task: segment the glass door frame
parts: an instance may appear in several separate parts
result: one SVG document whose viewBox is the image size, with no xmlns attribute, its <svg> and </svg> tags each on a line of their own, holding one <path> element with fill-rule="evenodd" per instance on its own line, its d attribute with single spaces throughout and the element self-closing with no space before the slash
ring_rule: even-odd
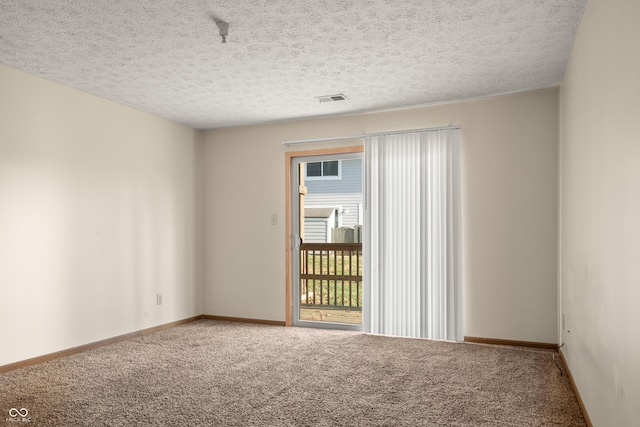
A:
<svg viewBox="0 0 640 427">
<path fill-rule="evenodd" d="M 286 244 L 287 252 L 286 326 L 293 326 L 362 331 L 364 325 L 323 321 L 305 320 L 300 320 L 300 221 L 299 178 L 300 164 L 304 163 L 331 160 L 342 160 L 363 158 L 364 146 L 356 146 L 331 149 L 295 152 L 286 153 L 286 170 L 287 188 L 286 194 L 287 216 L 287 240 Z"/>
</svg>

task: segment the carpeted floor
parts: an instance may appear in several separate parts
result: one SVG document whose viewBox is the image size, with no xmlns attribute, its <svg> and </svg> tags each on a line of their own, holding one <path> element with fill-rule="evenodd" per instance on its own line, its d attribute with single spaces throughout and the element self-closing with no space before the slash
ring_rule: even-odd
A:
<svg viewBox="0 0 640 427">
<path fill-rule="evenodd" d="M 203 320 L 40 364 L 0 374 L 0 422 L 7 420 L 7 425 L 54 426 L 464 426 L 585 426 L 584 421 L 566 375 L 562 375 L 552 359 L 552 352 L 517 348 L 374 336 L 351 332 L 265 326 Z M 30 424 L 11 421 L 7 414 L 10 408 L 28 408 Z"/>
</svg>

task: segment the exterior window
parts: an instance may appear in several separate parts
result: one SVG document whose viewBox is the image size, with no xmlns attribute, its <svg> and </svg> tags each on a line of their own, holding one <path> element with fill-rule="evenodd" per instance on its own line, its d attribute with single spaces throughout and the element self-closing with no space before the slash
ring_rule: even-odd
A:
<svg viewBox="0 0 640 427">
<path fill-rule="evenodd" d="M 332 161 L 312 162 L 306 163 L 306 178 L 311 180 L 318 179 L 341 179 L 341 160 L 336 160 Z"/>
</svg>

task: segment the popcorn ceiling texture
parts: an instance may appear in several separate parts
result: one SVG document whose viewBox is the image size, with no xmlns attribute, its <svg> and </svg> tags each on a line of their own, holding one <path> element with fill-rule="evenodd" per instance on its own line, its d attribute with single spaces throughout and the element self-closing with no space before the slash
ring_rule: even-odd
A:
<svg viewBox="0 0 640 427">
<path fill-rule="evenodd" d="M 587 0 L 217 0 L 188 1 L 184 0 L 0 0 L 0 63 L 168 119 L 201 129 L 260 123 L 288 119 L 370 111 L 508 93 L 551 86 L 560 82 Z M 212 15 L 231 23 L 227 44 L 222 44 Z M 314 96 L 345 93 L 350 100 L 320 104 Z"/>
</svg>

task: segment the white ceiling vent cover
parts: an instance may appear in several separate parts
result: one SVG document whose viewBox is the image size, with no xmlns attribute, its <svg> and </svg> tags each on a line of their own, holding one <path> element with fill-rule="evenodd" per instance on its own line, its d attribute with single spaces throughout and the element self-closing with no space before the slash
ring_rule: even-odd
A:
<svg viewBox="0 0 640 427">
<path fill-rule="evenodd" d="M 344 94 L 334 94 L 336 95 L 331 95 L 319 96 L 315 98 L 318 99 L 320 103 L 331 102 L 344 101 L 348 99 Z"/>
</svg>

